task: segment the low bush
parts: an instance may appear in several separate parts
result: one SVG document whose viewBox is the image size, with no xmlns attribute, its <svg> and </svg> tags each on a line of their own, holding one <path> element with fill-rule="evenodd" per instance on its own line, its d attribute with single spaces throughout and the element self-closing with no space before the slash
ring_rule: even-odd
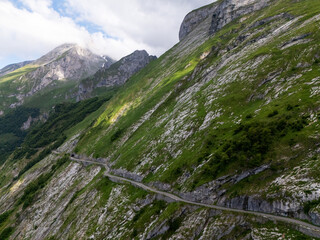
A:
<svg viewBox="0 0 320 240">
<path fill-rule="evenodd" d="M 306 214 L 308 214 L 311 209 L 319 205 L 320 203 L 320 199 L 315 199 L 317 200 L 310 201 L 304 204 L 304 208 L 303 209 Z"/>
<path fill-rule="evenodd" d="M 292 117 L 282 116 L 274 120 L 270 121 L 253 122 L 245 124 L 240 124 L 234 131 L 232 139 L 228 141 L 224 141 L 218 149 L 215 149 L 208 162 L 203 168 L 202 173 L 205 178 L 215 178 L 227 168 L 231 163 L 236 163 L 239 168 L 248 169 L 260 166 L 266 159 L 267 154 L 271 151 L 275 142 L 287 135 L 290 131 L 294 132 L 301 131 L 307 123 L 306 118 L 303 117 L 296 119 Z M 211 150 L 207 150 L 206 156 L 208 156 Z"/>
<path fill-rule="evenodd" d="M 10 227 L 5 228 L 0 235 L 0 239 L 3 240 L 5 240 L 9 238 L 13 232 L 14 230 L 14 228 L 10 226 Z"/>
</svg>

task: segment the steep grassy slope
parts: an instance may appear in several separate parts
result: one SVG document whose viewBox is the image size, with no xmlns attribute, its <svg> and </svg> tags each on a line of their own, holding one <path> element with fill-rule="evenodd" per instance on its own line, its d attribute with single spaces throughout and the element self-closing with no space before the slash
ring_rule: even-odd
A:
<svg viewBox="0 0 320 240">
<path fill-rule="evenodd" d="M 2 164 L 10 154 L 13 151 L 22 143 L 27 132 L 21 129 L 22 125 L 29 119 L 27 118 L 32 118 L 37 117 L 39 113 L 38 109 L 27 108 L 23 107 L 18 107 L 18 108 L 10 112 L 5 116 L 0 118 L 0 127 L 1 125 L 0 132 L 0 164 Z"/>
<path fill-rule="evenodd" d="M 81 152 L 97 156 L 110 157 L 115 166 L 122 167 L 148 175 L 151 166 L 159 169 L 149 177 L 174 182 L 176 179 L 165 179 L 172 174 L 166 174 L 174 168 L 181 168 L 181 174 L 185 171 L 197 173 L 193 168 L 202 163 L 205 169 L 207 164 L 217 165 L 219 171 L 208 175 L 208 180 L 229 173 L 235 173 L 233 169 L 242 170 L 273 162 L 287 167 L 287 161 L 278 162 L 281 158 L 295 155 L 293 147 L 300 143 L 300 154 L 303 155 L 304 150 L 315 150 L 319 105 L 318 99 L 319 75 L 318 15 L 319 9 L 315 1 L 297 2 L 288 8 L 289 1 L 277 1 L 265 10 L 241 18 L 237 23 L 230 24 L 210 38 L 199 37 L 198 32 L 176 46 L 139 74 L 113 99 L 90 131 L 82 137 L 76 149 Z M 194 39 L 196 35 L 204 42 L 189 44 L 190 39 Z M 226 154 L 219 161 L 217 155 Z M 177 179 L 179 174 L 174 174 Z"/>
<path fill-rule="evenodd" d="M 313 165 L 318 163 L 319 125 L 319 59 L 320 55 L 319 42 L 319 6 L 317 1 L 274 1 L 267 8 L 242 17 L 226 26 L 212 36 L 205 35 L 210 20 L 206 20 L 181 42 L 134 78 L 109 104 L 90 131 L 81 136 L 75 151 L 89 155 L 108 158 L 114 168 L 123 168 L 141 175 L 147 183 L 159 181 L 171 184 L 172 188 L 189 194 L 191 198 L 195 197 L 199 186 L 206 186 L 201 201 L 217 202 L 239 208 L 245 207 L 263 211 L 277 212 L 284 214 L 291 212 L 302 218 L 307 218 L 303 211 L 304 203 L 319 198 L 318 179 L 313 171 L 307 171 L 302 175 L 296 175 L 296 184 L 290 188 L 285 187 L 284 179 L 292 175 L 292 170 L 299 166 L 310 163 L 312 157 Z M 254 199 L 242 199 L 247 195 L 253 195 Z M 275 207 L 284 202 L 287 207 Z M 265 202 L 267 207 L 261 206 L 260 202 Z M 312 181 L 312 187 L 305 184 Z"/>
<path fill-rule="evenodd" d="M 238 239 L 276 239 L 284 236 L 293 239 L 312 239 L 288 225 L 270 222 L 265 219 L 242 214 L 233 214 L 171 201 L 159 195 L 151 194 L 127 184 L 112 182 L 103 176 L 104 170 L 99 166 L 84 166 L 79 163 L 71 162 L 62 154 L 74 152 L 108 162 L 115 173 L 125 174 L 131 171 L 131 178 L 142 178 L 145 183 L 194 201 L 223 205 L 231 207 L 295 217 L 320 225 L 319 209 L 320 183 L 318 168 L 320 163 L 319 152 L 319 128 L 320 48 L 319 44 L 320 6 L 316 0 L 295 1 L 287 0 L 271 1 L 268 7 L 240 17 L 212 35 L 207 34 L 212 22 L 212 15 L 203 21 L 179 43 L 128 81 L 110 100 L 75 126 L 63 128 L 63 132 L 69 139 L 58 149 L 61 155 L 49 154 L 43 159 L 38 157 L 42 148 L 27 161 L 27 157 L 9 161 L 0 168 L 1 183 L 0 196 L 0 234 L 11 235 L 12 239 Z M 27 163 L 36 159 L 40 160 L 24 171 Z M 34 132 L 29 139 L 38 139 Z M 59 124 L 53 129 L 60 129 Z"/>
</svg>

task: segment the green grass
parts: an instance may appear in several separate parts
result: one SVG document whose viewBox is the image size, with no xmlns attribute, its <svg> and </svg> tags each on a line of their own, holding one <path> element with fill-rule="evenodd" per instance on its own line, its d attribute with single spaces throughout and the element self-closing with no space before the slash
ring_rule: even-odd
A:
<svg viewBox="0 0 320 240">
<path fill-rule="evenodd" d="M 0 77 L 0 84 L 10 81 L 15 80 L 17 79 L 23 75 L 32 71 L 33 71 L 39 67 L 37 66 L 31 65 L 27 65 L 14 71 L 10 73 L 5 75 L 5 76 Z"/>
<path fill-rule="evenodd" d="M 24 191 L 23 195 L 19 199 L 17 203 L 17 205 L 24 204 L 22 205 L 23 209 L 25 209 L 34 203 L 34 200 L 39 191 L 44 188 L 50 179 L 59 168 L 66 163 L 69 159 L 66 155 L 60 159 L 51 167 L 51 171 L 43 174 L 41 175 L 36 179 L 27 185 L 27 186 L 24 190 Z"/>
<path fill-rule="evenodd" d="M 14 227 L 10 227 L 12 226 L 5 228 L 0 234 L 0 239 L 4 240 L 9 239 L 10 235 L 13 233 L 14 229 Z"/>
<path fill-rule="evenodd" d="M 74 103 L 76 100 L 75 98 L 71 97 L 72 93 L 75 91 L 76 83 L 77 82 L 69 81 L 56 81 L 54 86 L 49 86 L 25 100 L 25 106 L 32 107 L 36 107 L 42 109 L 42 111 L 49 111 L 54 105 L 59 104 L 63 102 L 70 102 Z M 67 96 L 70 99 L 66 99 Z"/>
<path fill-rule="evenodd" d="M 250 33 L 257 30 L 248 28 L 254 21 L 284 12 L 284 6 L 293 15 L 302 15 L 307 11 L 310 18 L 320 8 L 311 0 L 310 4 L 292 3 L 288 9 L 288 1 L 280 1 L 257 13 L 249 14 L 247 19 L 240 23 L 236 21 L 229 24 L 196 49 L 179 59 L 174 54 L 180 46 L 176 46 L 139 73 L 132 77 L 128 83 L 124 85 L 106 107 L 105 111 L 83 136 L 77 146 L 76 151 L 97 157 L 110 156 L 115 168 L 123 167 L 131 171 L 139 166 L 145 158 L 152 156 L 152 160 L 141 169 L 145 172 L 149 172 L 146 182 L 159 180 L 173 184 L 185 171 L 194 175 L 188 181 L 189 187 L 203 184 L 225 174 L 234 174 L 236 169 L 240 171 L 253 168 L 265 163 L 279 164 L 278 169 L 296 166 L 303 157 L 295 161 L 280 163 L 275 160 L 285 155 L 289 158 L 295 154 L 291 149 L 293 142 L 302 143 L 303 149 L 314 148 L 308 136 L 315 131 L 314 126 L 299 128 L 301 115 L 307 117 L 310 111 L 317 111 L 316 97 L 310 98 L 311 85 L 304 84 L 319 75 L 319 67 L 313 59 L 320 49 L 316 41 L 319 36 L 316 24 L 310 24 L 302 28 L 298 28 L 302 20 L 298 21 L 291 30 L 268 42 L 264 46 L 254 49 L 240 59 L 228 62 L 213 79 L 209 80 L 191 99 L 198 104 L 195 116 L 189 116 L 184 119 L 186 124 L 192 122 L 194 133 L 191 138 L 175 144 L 175 148 L 183 152 L 177 157 L 172 157 L 172 153 L 166 150 L 168 145 L 160 136 L 164 135 L 166 125 L 170 119 L 166 120 L 159 126 L 155 125 L 160 119 L 178 108 L 176 99 L 188 89 L 201 80 L 202 69 L 218 64 L 221 59 L 219 52 L 235 41 L 239 34 Z M 285 133 L 271 134 L 273 140 L 259 139 L 260 147 L 242 134 L 233 135 L 238 126 L 235 119 L 250 125 L 267 125 L 278 120 L 289 126 L 298 127 L 300 131 L 288 127 Z M 241 67 L 250 62 L 254 63 L 258 57 L 263 55 L 267 56 L 263 62 L 254 69 L 244 70 L 245 77 L 237 77 L 235 81 L 219 85 L 219 92 L 214 93 L 217 99 L 210 106 L 206 106 L 209 95 L 206 91 L 216 84 L 221 84 L 217 80 L 224 75 L 237 63 Z M 278 19 L 259 27 L 260 32 L 252 34 L 248 39 L 229 52 L 237 54 L 249 41 L 272 31 L 285 23 L 287 19 Z M 137 131 L 130 135 L 123 146 L 121 142 L 143 115 L 151 109 L 172 89 L 172 94 Z M 280 50 L 281 45 L 295 37 L 306 33 L 312 33 L 307 37 L 311 42 Z M 222 109 L 222 115 L 216 118 L 204 132 L 198 130 L 208 112 Z M 287 79 L 302 74 L 290 87 L 276 98 L 272 84 L 285 88 L 290 83 Z M 240 150 L 241 155 L 236 148 L 230 146 L 238 146 L 241 141 L 244 143 L 249 140 L 251 151 Z M 261 84 L 271 72 L 279 72 L 276 83 L 268 82 Z M 295 67 L 300 62 L 308 62 L 313 66 L 309 72 Z M 149 169 L 165 165 L 168 169 L 154 173 Z M 200 62 L 199 58 L 204 51 L 211 51 L 210 55 Z M 265 178 L 270 182 L 272 172 L 267 171 Z M 270 132 L 274 128 L 264 131 L 261 127 L 260 136 Z M 308 53 L 304 51 L 308 45 L 314 46 Z M 205 162 L 203 167 L 195 171 L 196 166 Z M 262 153 L 260 148 L 264 143 L 267 147 Z M 271 104 L 266 104 L 267 97 L 272 99 Z M 293 109 L 290 113 L 287 109 L 289 104 Z M 150 142 L 157 142 L 154 146 L 150 147 Z M 268 92 L 263 98 L 256 97 Z M 245 185 L 250 183 L 240 183 Z"/>
</svg>

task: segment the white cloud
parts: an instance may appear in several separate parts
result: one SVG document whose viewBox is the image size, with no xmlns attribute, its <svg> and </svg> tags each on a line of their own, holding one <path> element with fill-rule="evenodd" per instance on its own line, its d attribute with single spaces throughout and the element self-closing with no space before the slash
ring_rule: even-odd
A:
<svg viewBox="0 0 320 240">
<path fill-rule="evenodd" d="M 37 58 L 61 44 L 68 42 L 74 42 L 89 48 L 98 54 L 106 54 L 117 59 L 132 52 L 137 49 L 145 49 L 151 54 L 160 55 L 178 41 L 178 33 L 181 22 L 186 13 L 195 8 L 209 3 L 214 0 L 177 0 L 173 1 L 165 0 L 63 0 L 64 11 L 68 17 L 62 15 L 53 9 L 51 0 L 15 0 L 24 6 L 19 8 L 8 0 L 0 0 L 0 64 L 9 63 L 9 59 L 15 59 L 24 60 Z M 85 28 L 82 22 L 91 23 L 101 28 L 101 32 L 93 32 Z"/>
</svg>

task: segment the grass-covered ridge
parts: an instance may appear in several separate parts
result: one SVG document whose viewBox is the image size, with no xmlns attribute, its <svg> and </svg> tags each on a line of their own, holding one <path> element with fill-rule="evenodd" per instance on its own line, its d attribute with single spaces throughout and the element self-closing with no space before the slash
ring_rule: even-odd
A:
<svg viewBox="0 0 320 240">
<path fill-rule="evenodd" d="M 5 76 L 0 77 L 0 84 L 10 81 L 15 80 L 29 72 L 33 71 L 39 67 L 37 66 L 31 65 L 27 65 L 14 71 L 10 73 L 5 75 Z"/>
</svg>

